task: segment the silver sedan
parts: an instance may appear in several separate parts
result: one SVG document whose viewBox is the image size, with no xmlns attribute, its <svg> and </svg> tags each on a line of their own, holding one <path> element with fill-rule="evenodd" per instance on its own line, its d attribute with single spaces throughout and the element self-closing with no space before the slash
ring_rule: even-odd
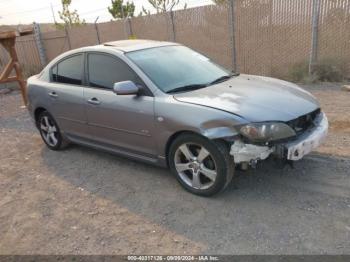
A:
<svg viewBox="0 0 350 262">
<path fill-rule="evenodd" d="M 45 143 L 52 150 L 64 149 L 69 143 L 76 143 L 119 154 L 134 159 L 169 167 L 182 186 L 189 191 L 198 195 L 209 196 L 221 191 L 230 183 L 236 166 L 246 169 L 269 157 L 274 157 L 284 162 L 299 160 L 319 145 L 327 134 L 328 122 L 318 103 L 312 95 L 294 84 L 272 78 L 234 73 L 216 64 L 207 57 L 184 46 L 174 43 L 143 40 L 126 40 L 72 50 L 61 55 L 49 63 L 41 73 L 28 79 L 28 108 Z"/>
</svg>

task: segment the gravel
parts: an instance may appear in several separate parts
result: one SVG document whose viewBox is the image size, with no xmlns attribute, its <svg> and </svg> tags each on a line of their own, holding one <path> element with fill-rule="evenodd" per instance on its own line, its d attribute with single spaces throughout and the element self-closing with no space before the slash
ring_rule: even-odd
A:
<svg viewBox="0 0 350 262">
<path fill-rule="evenodd" d="M 330 121 L 330 133 L 325 144 L 316 151 L 291 167 L 279 168 L 272 162 L 263 163 L 258 169 L 245 172 L 237 171 L 232 183 L 225 192 L 208 199 L 189 194 L 181 188 L 168 170 L 148 165 L 117 156 L 78 146 L 59 152 L 50 151 L 45 147 L 26 110 L 22 105 L 20 94 L 15 91 L 9 94 L 0 96 L 0 211 L 0 254 L 202 254 L 350 254 L 350 93 L 341 90 L 340 83 L 304 86 L 318 98 Z"/>
</svg>

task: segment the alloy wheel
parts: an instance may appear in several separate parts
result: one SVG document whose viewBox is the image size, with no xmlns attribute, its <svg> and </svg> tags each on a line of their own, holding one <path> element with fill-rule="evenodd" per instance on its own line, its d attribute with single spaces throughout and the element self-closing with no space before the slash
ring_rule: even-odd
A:
<svg viewBox="0 0 350 262">
<path fill-rule="evenodd" d="M 40 121 L 40 130 L 42 134 L 42 136 L 46 143 L 51 146 L 54 147 L 57 145 L 58 141 L 58 132 L 54 122 L 47 116 L 46 115 L 42 117 Z"/>
<path fill-rule="evenodd" d="M 200 145 L 192 143 L 185 143 L 178 147 L 175 153 L 174 160 L 176 170 L 183 181 L 189 186 L 193 188 L 202 190 L 210 188 L 215 182 L 217 175 L 217 167 L 213 158 L 208 150 L 204 147 Z"/>
</svg>

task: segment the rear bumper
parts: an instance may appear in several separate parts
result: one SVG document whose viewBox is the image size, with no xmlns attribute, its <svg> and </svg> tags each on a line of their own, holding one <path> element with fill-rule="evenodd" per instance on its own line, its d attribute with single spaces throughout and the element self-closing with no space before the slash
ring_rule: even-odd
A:
<svg viewBox="0 0 350 262">
<path fill-rule="evenodd" d="M 315 120 L 315 127 L 311 128 L 301 135 L 295 140 L 285 143 L 276 145 L 271 147 L 267 146 L 260 146 L 249 144 L 244 144 L 241 140 L 236 141 L 231 147 L 230 153 L 234 158 L 234 163 L 250 163 L 255 162 L 259 160 L 263 160 L 267 158 L 272 154 L 280 158 L 294 161 L 299 160 L 316 148 L 323 142 L 327 135 L 328 131 L 328 121 L 326 116 L 324 113 L 320 113 L 318 117 Z"/>
</svg>

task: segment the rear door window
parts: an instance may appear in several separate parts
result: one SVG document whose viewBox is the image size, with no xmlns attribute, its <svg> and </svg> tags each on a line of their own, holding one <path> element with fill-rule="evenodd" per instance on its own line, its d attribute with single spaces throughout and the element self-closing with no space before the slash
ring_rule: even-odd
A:
<svg viewBox="0 0 350 262">
<path fill-rule="evenodd" d="M 82 85 L 82 78 L 83 60 L 83 56 L 84 55 L 80 54 L 79 55 L 75 55 L 63 60 L 56 65 L 52 68 L 52 80 L 55 82 L 70 84 L 78 85 Z"/>
</svg>

